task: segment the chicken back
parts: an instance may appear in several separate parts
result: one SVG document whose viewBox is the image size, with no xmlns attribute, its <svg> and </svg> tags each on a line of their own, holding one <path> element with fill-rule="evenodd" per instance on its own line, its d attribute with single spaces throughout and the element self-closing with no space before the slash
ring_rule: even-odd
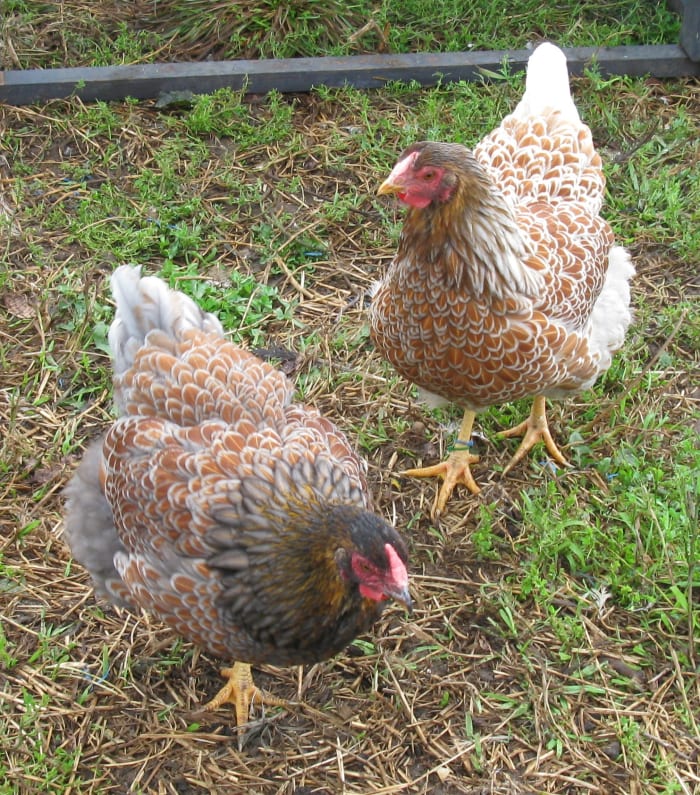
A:
<svg viewBox="0 0 700 795">
<path fill-rule="evenodd" d="M 389 597 L 410 604 L 406 572 L 407 548 L 396 531 L 372 511 L 362 463 L 340 431 L 315 410 L 292 402 L 292 385 L 279 371 L 225 340 L 219 321 L 155 277 L 141 277 L 138 269 L 122 265 L 111 278 L 117 309 L 109 336 L 114 363 L 114 399 L 121 416 L 89 450 L 67 489 L 65 536 L 75 558 L 88 568 L 98 594 L 121 606 L 145 608 L 187 638 L 217 656 L 252 663 L 287 665 L 315 662 L 334 655 L 373 624 Z"/>
</svg>

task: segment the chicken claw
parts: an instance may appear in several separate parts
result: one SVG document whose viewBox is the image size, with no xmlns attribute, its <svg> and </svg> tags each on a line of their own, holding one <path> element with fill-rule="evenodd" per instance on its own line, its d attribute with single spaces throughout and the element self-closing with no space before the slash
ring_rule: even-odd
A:
<svg viewBox="0 0 700 795">
<path fill-rule="evenodd" d="M 405 470 L 401 475 L 409 477 L 442 477 L 444 481 L 437 494 L 431 512 L 432 519 L 436 519 L 440 517 L 455 486 L 459 484 L 466 486 L 472 494 L 478 494 L 480 490 L 471 473 L 470 465 L 479 461 L 479 456 L 471 454 L 468 447 L 470 442 L 475 413 L 467 410 L 464 415 L 459 434 L 459 439 L 447 459 L 433 466 Z"/>
<path fill-rule="evenodd" d="M 247 723 L 251 704 L 255 702 L 272 706 L 290 706 L 289 702 L 274 696 L 260 689 L 254 684 L 250 664 L 236 662 L 232 668 L 223 668 L 219 673 L 228 680 L 220 690 L 203 708 L 208 711 L 216 710 L 225 703 L 233 703 L 236 713 L 237 725 L 239 729 Z"/>
<path fill-rule="evenodd" d="M 521 444 L 503 471 L 504 476 L 518 463 L 522 460 L 535 444 L 542 441 L 550 455 L 560 466 L 567 467 L 572 466 L 558 448 L 549 430 L 546 415 L 546 405 L 544 396 L 537 396 L 534 400 L 531 412 L 527 419 L 516 426 L 499 433 L 498 437 L 507 438 L 515 436 L 523 436 Z"/>
</svg>

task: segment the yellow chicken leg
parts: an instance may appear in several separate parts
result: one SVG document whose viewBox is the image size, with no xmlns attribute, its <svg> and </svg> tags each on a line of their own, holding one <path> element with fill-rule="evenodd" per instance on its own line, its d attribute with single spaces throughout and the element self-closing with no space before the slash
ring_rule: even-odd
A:
<svg viewBox="0 0 700 795">
<path fill-rule="evenodd" d="M 531 412 L 527 419 L 513 428 L 500 432 L 498 436 L 506 438 L 517 436 L 523 436 L 521 444 L 503 471 L 503 475 L 507 474 L 516 464 L 520 462 L 536 443 L 542 441 L 553 459 L 562 466 L 567 467 L 571 466 L 558 448 L 550 433 L 546 417 L 546 405 L 545 396 L 535 396 Z"/>
<path fill-rule="evenodd" d="M 432 511 L 433 518 L 438 518 L 443 511 L 454 488 L 458 483 L 467 487 L 472 493 L 477 494 L 480 490 L 471 473 L 470 465 L 478 461 L 479 457 L 469 452 L 468 446 L 470 441 L 475 412 L 467 410 L 464 415 L 455 447 L 446 460 L 432 466 L 406 470 L 400 474 L 410 477 L 442 477 L 444 481 L 436 496 Z"/>
<path fill-rule="evenodd" d="M 256 702 L 273 706 L 289 706 L 288 702 L 263 691 L 254 684 L 250 664 L 236 662 L 232 668 L 225 668 L 221 669 L 221 675 L 229 679 L 217 694 L 204 706 L 205 710 L 212 711 L 227 703 L 233 704 L 236 712 L 237 726 L 242 727 L 247 723 L 251 704 Z"/>
</svg>

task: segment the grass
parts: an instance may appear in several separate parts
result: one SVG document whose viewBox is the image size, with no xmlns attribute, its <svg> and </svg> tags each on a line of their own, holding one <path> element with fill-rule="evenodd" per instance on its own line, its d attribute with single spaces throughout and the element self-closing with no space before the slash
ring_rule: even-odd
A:
<svg viewBox="0 0 700 795">
<path fill-rule="evenodd" d="M 129 4 L 100 6 L 80 0 L 62 3 L 59 15 L 53 4 L 16 0 L 6 0 L 4 68 L 92 65 L 96 66 L 175 59 L 236 58 L 279 58 L 320 55 L 342 55 L 378 51 L 395 52 L 493 50 L 518 48 L 535 39 L 550 38 L 566 46 L 608 46 L 678 42 L 679 18 L 663 3 L 651 3 L 646 0 L 575 0 L 555 7 L 533 0 L 525 0 L 505 10 L 497 4 L 472 5 L 461 0 L 295 0 L 286 4 L 275 0 L 257 0 L 248 4 L 207 0 L 162 0 L 156 4 L 141 3 L 137 15 Z"/>
<path fill-rule="evenodd" d="M 0 605 L 0 793 L 83 792 L 423 793 L 530 792 L 689 793 L 698 788 L 698 516 L 698 273 L 700 245 L 697 82 L 600 77 L 593 71 L 574 83 L 575 98 L 601 149 L 608 176 L 607 216 L 636 259 L 635 320 L 624 349 L 591 391 L 550 408 L 554 434 L 576 467 L 556 472 L 537 452 L 504 480 L 499 474 L 513 447 L 494 435 L 529 410 L 527 402 L 495 407 L 478 418 L 481 497 L 457 494 L 440 526 L 428 520 L 434 484 L 400 478 L 403 467 L 442 456 L 460 420 L 458 409 L 426 410 L 370 344 L 362 297 L 393 256 L 402 213 L 374 193 L 403 147 L 420 136 L 475 142 L 517 102 L 523 76 L 510 74 L 490 85 L 462 84 L 426 90 L 398 84 L 377 92 L 319 89 L 310 96 L 247 97 L 226 90 L 178 107 L 62 101 L 29 108 L 0 108 L 2 194 L 0 288 L 0 418 Z M 63 546 L 61 490 L 86 446 L 112 417 L 106 333 L 112 314 L 106 278 L 123 261 L 137 262 L 197 298 L 240 343 L 266 349 L 294 379 L 298 395 L 336 420 L 366 457 L 377 509 L 404 531 L 410 543 L 414 615 L 389 610 L 378 628 L 333 661 L 299 671 L 264 668 L 258 682 L 281 696 L 306 702 L 297 710 L 266 714 L 240 754 L 229 722 L 199 709 L 217 687 L 218 662 L 177 638 L 151 617 L 127 615 L 95 603 L 85 574 Z M 80 25 L 61 25 L 49 5 L 9 1 L 4 33 L 23 65 L 49 65 L 57 58 L 88 63 L 151 56 L 163 42 L 151 27 L 135 34 L 108 4 L 93 5 L 81 24 L 96 23 L 91 42 Z M 484 18 L 490 46 L 518 46 L 534 28 L 559 31 L 566 43 L 674 40 L 676 23 L 658 3 L 647 9 L 645 31 L 635 30 L 639 2 L 603 5 L 594 20 L 584 4 L 531 8 L 519 21 Z M 335 30 L 378 22 L 347 48 L 385 38 L 389 49 L 405 46 L 419 13 L 431 13 L 415 43 L 452 47 L 442 14 L 455 16 L 456 6 L 406 3 L 400 19 L 395 5 L 344 5 Z M 121 24 L 122 38 L 108 45 L 105 32 Z M 66 16 L 86 10 L 77 2 L 60 6 Z M 51 33 L 54 50 L 39 45 Z"/>
</svg>

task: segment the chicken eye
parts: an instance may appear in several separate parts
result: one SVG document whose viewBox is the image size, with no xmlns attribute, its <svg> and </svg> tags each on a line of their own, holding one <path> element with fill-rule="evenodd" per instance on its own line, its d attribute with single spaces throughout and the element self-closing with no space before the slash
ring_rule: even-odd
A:
<svg viewBox="0 0 700 795">
<path fill-rule="evenodd" d="M 359 557 L 354 561 L 353 567 L 357 576 L 361 578 L 367 577 L 371 576 L 374 572 L 374 567 L 367 561 L 363 558 Z"/>
<path fill-rule="evenodd" d="M 422 177 L 424 181 L 432 181 L 436 173 L 432 170 L 426 170 L 428 171 L 424 171 Z"/>
</svg>

